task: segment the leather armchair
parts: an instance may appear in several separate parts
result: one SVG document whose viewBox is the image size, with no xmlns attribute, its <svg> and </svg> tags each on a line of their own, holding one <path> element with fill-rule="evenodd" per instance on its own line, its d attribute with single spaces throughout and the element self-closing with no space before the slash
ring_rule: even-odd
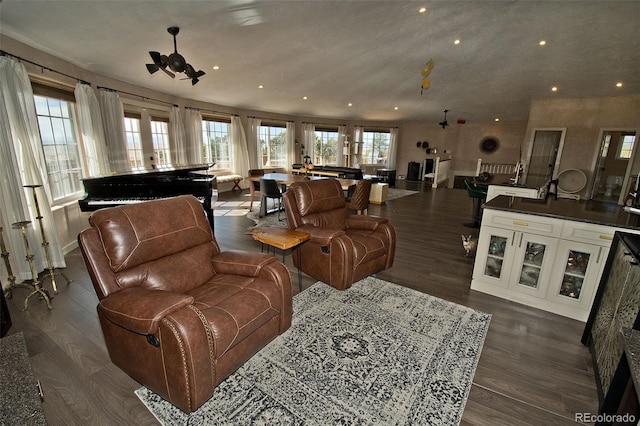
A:
<svg viewBox="0 0 640 426">
<path fill-rule="evenodd" d="M 100 210 L 93 213 L 89 220 L 91 227 L 81 232 L 77 238 L 99 301 L 97 309 L 107 348 L 112 362 L 136 380 L 187 413 L 196 409 L 213 395 L 215 387 L 275 337 L 290 328 L 292 311 L 291 283 L 288 269 L 272 255 L 234 251 L 221 252 L 201 205 L 195 197 L 189 195 Z"/>
<path fill-rule="evenodd" d="M 300 254 L 297 250 L 292 252 L 294 264 L 307 274 L 340 290 L 350 287 L 352 283 L 373 274 L 391 267 L 394 259 L 396 240 L 395 228 L 384 218 L 361 215 L 350 215 L 346 207 L 345 199 L 340 183 L 334 179 L 322 179 L 293 183 L 284 194 L 284 203 L 290 229 L 310 233 L 311 239 L 300 246 Z"/>
</svg>

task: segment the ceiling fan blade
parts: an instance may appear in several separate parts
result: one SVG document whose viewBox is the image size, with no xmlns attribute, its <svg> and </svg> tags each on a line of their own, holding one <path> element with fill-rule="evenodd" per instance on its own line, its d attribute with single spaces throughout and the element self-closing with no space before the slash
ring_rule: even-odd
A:
<svg viewBox="0 0 640 426">
<path fill-rule="evenodd" d="M 158 52 L 154 51 L 150 51 L 149 53 L 152 59 L 156 65 L 160 65 L 162 61 L 161 60 L 161 54 Z"/>
<path fill-rule="evenodd" d="M 147 70 L 148 70 L 150 74 L 152 74 L 158 71 L 160 68 L 158 65 L 154 64 L 146 64 Z"/>
<path fill-rule="evenodd" d="M 170 71 L 165 68 L 159 68 L 163 71 L 169 76 L 172 78 L 175 78 L 175 74 L 174 73 Z"/>
</svg>

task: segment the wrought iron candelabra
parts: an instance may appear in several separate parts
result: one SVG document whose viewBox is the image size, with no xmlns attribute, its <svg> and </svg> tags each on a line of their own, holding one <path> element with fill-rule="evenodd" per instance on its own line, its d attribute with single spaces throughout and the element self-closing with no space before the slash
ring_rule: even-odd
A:
<svg viewBox="0 0 640 426">
<path fill-rule="evenodd" d="M 3 259 L 7 272 L 8 276 L 9 284 L 5 293 L 8 298 L 12 297 L 11 296 L 11 289 L 16 286 L 16 278 L 13 273 L 10 263 L 9 258 L 10 253 L 6 249 L 2 233 L 3 231 L 3 227 L 0 227 L 0 245 L 1 255 Z"/>
<path fill-rule="evenodd" d="M 43 217 L 40 210 L 37 196 L 36 189 L 42 187 L 42 185 L 25 185 L 24 188 L 31 188 L 36 212 L 36 218 L 38 221 L 42 244 L 47 264 L 46 270 L 49 275 L 44 276 L 43 280 L 48 277 L 51 281 L 52 287 L 54 294 L 58 293 L 55 277 L 57 275 L 62 276 L 66 281 L 68 285 L 71 281 L 64 273 L 57 271 L 53 266 L 49 250 L 49 242 L 47 241 L 43 223 Z"/>
<path fill-rule="evenodd" d="M 33 261 L 34 256 L 31 251 L 27 234 L 27 227 L 32 221 L 21 221 L 12 224 L 12 228 L 20 229 L 23 237 L 26 253 L 26 259 L 30 267 L 32 277 L 32 281 L 29 283 L 25 282 L 13 284 L 13 287 L 23 287 L 32 290 L 25 299 L 23 312 L 28 309 L 28 302 L 31 297 L 37 294 L 46 302 L 48 309 L 53 309 L 50 301 L 51 299 L 47 291 L 42 289 Z M 11 285 L 9 289 L 11 291 Z"/>
</svg>

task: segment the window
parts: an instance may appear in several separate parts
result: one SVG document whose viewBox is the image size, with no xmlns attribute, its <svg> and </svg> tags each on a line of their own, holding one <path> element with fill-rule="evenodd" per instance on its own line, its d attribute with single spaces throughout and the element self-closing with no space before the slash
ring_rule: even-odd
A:
<svg viewBox="0 0 640 426">
<path fill-rule="evenodd" d="M 277 126 L 260 126 L 259 133 L 259 139 L 260 143 L 259 150 L 259 158 L 261 158 L 261 167 L 287 167 L 286 128 Z"/>
<path fill-rule="evenodd" d="M 622 134 L 619 144 L 618 159 L 630 159 L 632 154 L 635 137 L 635 134 Z"/>
<path fill-rule="evenodd" d="M 338 141 L 338 132 L 329 130 L 315 130 L 314 162 L 318 165 L 337 165 Z"/>
<path fill-rule="evenodd" d="M 151 118 L 150 122 L 151 128 L 152 141 L 154 152 L 154 164 L 159 168 L 165 168 L 171 166 L 169 139 L 168 119 L 158 118 Z"/>
<path fill-rule="evenodd" d="M 34 95 L 34 101 L 43 150 L 51 193 L 54 201 L 83 191 L 83 186 L 81 182 L 81 164 L 77 139 L 73 103 L 65 100 L 37 95 Z"/>
<path fill-rule="evenodd" d="M 386 132 L 381 132 L 363 131 L 362 162 L 368 164 L 386 164 L 387 160 L 390 141 L 390 133 Z"/>
<path fill-rule="evenodd" d="M 226 169 L 230 170 L 233 168 L 232 163 L 230 144 L 229 139 L 229 122 L 217 121 L 207 119 L 202 119 L 203 141 L 203 158 L 207 163 L 215 162 L 214 169 Z"/>
<path fill-rule="evenodd" d="M 136 117 L 126 114 L 124 120 L 127 149 L 129 159 L 131 167 L 134 170 L 144 168 L 143 153 L 141 142 L 140 121 L 140 117 Z"/>
</svg>

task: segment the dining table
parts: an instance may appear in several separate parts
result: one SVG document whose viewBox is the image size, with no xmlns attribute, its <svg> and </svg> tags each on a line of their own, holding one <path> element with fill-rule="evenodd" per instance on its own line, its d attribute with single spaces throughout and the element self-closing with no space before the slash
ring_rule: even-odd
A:
<svg viewBox="0 0 640 426">
<path fill-rule="evenodd" d="M 281 187 L 283 192 L 293 183 L 311 180 L 332 179 L 336 179 L 341 185 L 343 191 L 348 191 L 349 189 L 357 184 L 358 180 L 354 179 L 349 179 L 321 176 L 309 176 L 302 174 L 276 173 L 267 173 L 263 175 L 251 176 L 246 177 L 245 179 L 251 182 L 258 182 L 262 179 L 270 179 L 275 180 Z M 249 187 L 250 187 L 251 204 L 252 206 L 255 194 L 260 192 L 255 190 L 252 183 Z M 263 210 L 263 206 L 261 206 L 261 214 L 267 214 Z"/>
</svg>

